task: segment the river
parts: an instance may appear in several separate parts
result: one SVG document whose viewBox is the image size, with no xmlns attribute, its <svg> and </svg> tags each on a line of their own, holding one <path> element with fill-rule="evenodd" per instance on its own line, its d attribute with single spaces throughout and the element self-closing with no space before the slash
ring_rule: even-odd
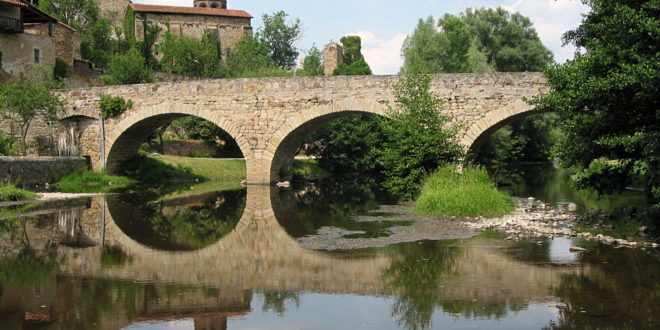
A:
<svg viewBox="0 0 660 330">
<path fill-rule="evenodd" d="M 563 238 L 517 242 L 507 241 L 500 234 L 488 232 L 462 238 L 394 244 L 386 247 L 351 250 L 316 250 L 301 248 L 298 239 L 332 228 L 340 228 L 357 241 L 387 236 L 391 227 L 410 225 L 405 221 L 358 221 L 360 215 L 388 217 L 397 216 L 376 211 L 380 205 L 395 202 L 366 180 L 328 180 L 315 185 L 296 186 L 290 189 L 206 184 L 140 189 L 134 187 L 112 195 L 0 210 L 0 329 L 465 329 L 573 329 L 577 328 L 646 329 L 660 328 L 660 253 L 651 250 L 615 248 L 597 243 Z M 575 203 L 577 209 L 596 207 L 604 209 L 602 202 L 591 203 L 556 182 L 563 174 L 548 166 L 518 173 L 506 188 L 522 197 L 533 196 L 557 205 Z M 567 251 L 576 244 L 590 250 L 578 255 Z M 633 204 L 639 197 L 627 196 L 624 203 Z"/>
</svg>

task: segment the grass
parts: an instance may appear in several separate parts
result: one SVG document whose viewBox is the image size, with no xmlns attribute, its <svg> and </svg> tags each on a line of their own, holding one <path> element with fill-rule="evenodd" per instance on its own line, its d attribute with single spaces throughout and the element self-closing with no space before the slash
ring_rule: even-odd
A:
<svg viewBox="0 0 660 330">
<path fill-rule="evenodd" d="M 240 159 L 199 158 L 184 157 L 168 155 L 150 155 L 147 157 L 178 168 L 185 168 L 190 169 L 193 175 L 202 177 L 209 180 L 236 181 L 241 181 L 246 179 L 246 165 L 244 160 Z"/>
<path fill-rule="evenodd" d="M 37 198 L 37 194 L 33 192 L 18 188 L 12 185 L 6 184 L 0 184 L 0 202 L 15 201 L 19 201 L 35 199 Z"/>
<path fill-rule="evenodd" d="M 124 187 L 129 184 L 132 180 L 126 177 L 109 175 L 90 171 L 83 171 L 70 174 L 59 180 L 57 186 L 59 191 L 69 193 L 99 193 L 108 191 L 114 189 Z"/>
<path fill-rule="evenodd" d="M 328 173 L 319 167 L 317 160 L 313 159 L 295 159 L 293 166 L 293 174 L 294 178 L 315 179 L 324 178 L 322 177 L 328 176 Z"/>
<path fill-rule="evenodd" d="M 516 202 L 508 195 L 498 190 L 490 180 L 485 169 L 466 167 L 462 173 L 457 173 L 454 167 L 445 167 L 438 170 L 425 180 L 413 213 L 432 215 L 497 217 L 512 212 L 515 208 Z"/>
</svg>

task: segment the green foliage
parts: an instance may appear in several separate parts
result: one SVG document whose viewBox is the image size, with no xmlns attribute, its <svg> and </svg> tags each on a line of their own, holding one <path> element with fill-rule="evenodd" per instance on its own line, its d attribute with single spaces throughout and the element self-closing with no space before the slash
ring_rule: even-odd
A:
<svg viewBox="0 0 660 330">
<path fill-rule="evenodd" d="M 198 117 L 191 116 L 186 118 L 178 119 L 171 123 L 170 127 L 175 130 L 184 132 L 184 138 L 196 140 L 214 141 L 212 142 L 220 141 L 224 143 L 218 154 L 228 158 L 243 158 L 242 152 L 234 139 L 225 131 L 213 123 Z"/>
<path fill-rule="evenodd" d="M 476 46 L 486 55 L 487 61 L 497 72 L 515 72 L 538 71 L 546 67 L 553 62 L 552 52 L 542 44 L 530 19 L 518 13 L 511 14 L 504 8 L 481 8 L 479 9 L 468 9 L 465 13 L 460 15 L 461 20 L 467 25 L 471 34 L 476 40 Z"/>
<path fill-rule="evenodd" d="M 485 169 L 467 167 L 459 174 L 454 166 L 447 166 L 438 170 L 426 179 L 417 200 L 414 212 L 420 214 L 458 216 L 475 216 L 496 217 L 512 212 L 516 204 L 510 196 L 498 190 L 490 180 Z"/>
<path fill-rule="evenodd" d="M 295 18 L 288 25 L 286 21 L 288 15 L 284 11 L 278 11 L 271 15 L 265 14 L 262 16 L 263 20 L 263 27 L 259 29 L 256 35 L 258 40 L 265 44 L 268 50 L 270 61 L 274 66 L 287 70 L 292 69 L 296 64 L 296 60 L 299 54 L 293 44 L 302 36 L 302 29 L 300 19 Z"/>
<path fill-rule="evenodd" d="M 129 184 L 132 180 L 126 177 L 108 175 L 106 174 L 87 171 L 80 171 L 68 175 L 60 179 L 57 183 L 57 190 L 68 193 L 98 193 L 105 192 L 110 190 L 124 187 Z"/>
<path fill-rule="evenodd" d="M 322 169 L 331 173 L 340 174 L 365 173 L 376 174 L 381 172 L 382 168 L 379 161 L 380 151 L 386 138 L 381 125 L 382 119 L 376 115 L 366 114 L 355 114 L 331 122 L 313 133 L 310 138 L 312 142 L 304 152 L 309 155 L 315 155 L 318 159 L 318 164 Z"/>
<path fill-rule="evenodd" d="M 423 74 L 409 74 L 401 77 L 393 87 L 396 105 L 388 107 L 388 115 L 392 120 L 383 122 L 383 129 L 387 137 L 380 160 L 385 178 L 384 186 L 396 195 L 406 199 L 413 199 L 418 191 L 419 185 L 426 176 L 439 167 L 458 161 L 463 156 L 463 148 L 458 144 L 457 135 L 459 127 L 451 123 L 451 117 L 442 113 L 442 100 L 431 93 L 430 88 L 431 76 Z"/>
<path fill-rule="evenodd" d="M 99 1 L 95 0 L 41 0 L 38 7 L 51 14 L 63 22 L 75 28 L 82 37 L 81 50 L 81 54 L 83 58 L 92 62 L 98 67 L 106 67 L 108 63 L 109 57 L 113 52 L 116 46 L 116 42 L 111 38 L 112 32 L 112 27 L 111 20 L 106 17 L 102 17 L 99 6 Z"/>
<path fill-rule="evenodd" d="M 137 43 L 135 26 L 136 24 L 136 15 L 135 11 L 131 6 L 127 6 L 123 22 L 123 31 L 125 40 L 128 44 L 133 45 Z"/>
<path fill-rule="evenodd" d="M 17 201 L 28 200 L 37 198 L 37 194 L 23 189 L 18 188 L 12 185 L 4 184 L 0 184 L 0 202 L 13 201 Z"/>
<path fill-rule="evenodd" d="M 658 49 L 660 34 L 659 7 L 657 1 L 633 1 L 591 0 L 586 2 L 593 8 L 580 27 L 565 34 L 565 43 L 572 43 L 582 49 L 574 59 L 562 65 L 552 66 L 545 72 L 552 90 L 550 94 L 537 98 L 534 103 L 541 109 L 557 111 L 562 129 L 565 134 L 555 149 L 564 166 L 571 168 L 576 172 L 577 183 L 583 187 L 593 187 L 603 192 L 625 188 L 635 175 L 641 175 L 644 179 L 648 196 L 656 202 L 660 200 L 660 121 L 658 115 L 658 96 L 660 92 L 660 53 Z"/>
<path fill-rule="evenodd" d="M 318 161 L 314 159 L 295 159 L 293 166 L 293 175 L 294 179 L 298 178 L 303 179 L 319 179 L 324 177 L 328 175 L 328 172 L 324 171 L 318 164 Z"/>
<path fill-rule="evenodd" d="M 270 61 L 268 45 L 255 37 L 248 35 L 239 40 L 233 48 L 227 50 L 226 66 L 227 68 L 227 76 L 232 77 L 241 77 L 250 73 L 272 67 Z"/>
<path fill-rule="evenodd" d="M 0 131 L 0 156 L 15 156 L 14 151 L 15 138 L 10 136 L 6 136 L 3 132 Z"/>
<path fill-rule="evenodd" d="M 159 46 L 159 51 L 162 55 L 160 63 L 163 70 L 167 72 L 198 77 L 205 77 L 218 78 L 224 76 L 220 49 L 220 42 L 216 33 L 206 30 L 202 38 L 200 39 L 183 35 L 177 36 L 170 32 L 166 32 L 163 42 Z"/>
<path fill-rule="evenodd" d="M 322 52 L 314 45 L 309 51 L 303 62 L 303 69 L 306 73 L 306 75 L 313 76 L 324 76 L 323 56 Z"/>
<path fill-rule="evenodd" d="M 361 38 L 358 36 L 346 36 L 341 38 L 342 45 L 344 50 L 343 53 L 343 62 L 333 73 L 333 75 L 371 75 L 372 72 L 361 51 Z"/>
<path fill-rule="evenodd" d="M 474 161 L 488 167 L 498 167 L 513 163 L 528 162 L 543 162 L 551 160 L 551 150 L 560 135 L 557 131 L 555 114 L 542 114 L 519 120 L 498 130 L 485 140 L 483 144 L 479 146 L 475 149 Z"/>
<path fill-rule="evenodd" d="M 135 84 L 152 82 L 153 80 L 151 70 L 146 65 L 146 61 L 137 48 L 131 48 L 126 54 L 110 55 L 109 66 L 107 71 L 107 75 L 103 76 L 103 81 L 105 85 L 114 85 Z"/>
<path fill-rule="evenodd" d="M 33 83 L 32 80 L 22 76 L 19 81 L 3 85 L 0 85 L 0 118 L 8 120 L 12 122 L 19 128 L 21 136 L 21 142 L 25 145 L 27 136 L 30 126 L 34 119 L 40 118 L 47 122 L 51 122 L 57 119 L 57 115 L 63 110 L 63 102 L 56 96 L 50 93 L 48 86 L 44 86 Z"/>
<path fill-rule="evenodd" d="M 402 50 L 405 62 L 402 71 L 407 72 L 414 68 L 424 73 L 461 72 L 511 72 L 538 71 L 553 62 L 552 54 L 541 42 L 530 20 L 518 13 L 512 14 L 502 8 L 482 8 L 480 9 L 469 9 L 457 17 L 447 14 L 437 23 L 442 29 L 438 31 L 433 17 L 420 20 L 413 34 L 406 39 Z"/>
<path fill-rule="evenodd" d="M 100 101 L 99 105 L 104 119 L 115 117 L 123 113 L 127 110 L 132 107 L 134 101 L 130 100 L 125 100 L 124 98 L 119 96 L 101 95 Z"/>
<path fill-rule="evenodd" d="M 66 78 L 68 75 L 68 64 L 62 59 L 58 57 L 55 60 L 55 64 L 53 70 L 53 74 L 55 78 L 60 80 Z"/>
</svg>

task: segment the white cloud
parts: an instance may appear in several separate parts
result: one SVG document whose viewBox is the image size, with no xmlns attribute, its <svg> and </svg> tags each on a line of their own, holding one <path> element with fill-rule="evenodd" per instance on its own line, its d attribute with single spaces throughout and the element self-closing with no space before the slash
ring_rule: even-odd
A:
<svg viewBox="0 0 660 330">
<path fill-rule="evenodd" d="M 380 75 L 387 74 L 397 74 L 403 64 L 403 60 L 401 56 L 401 47 L 407 35 L 402 33 L 397 34 L 389 39 L 380 39 L 373 32 L 362 30 L 357 32 L 346 34 L 360 36 L 362 40 L 362 52 L 367 62 L 370 66 L 374 74 Z"/>
<path fill-rule="evenodd" d="M 578 0 L 517 0 L 512 6 L 502 6 L 512 12 L 519 12 L 532 20 L 541 40 L 546 46 L 552 50 L 555 55 L 555 60 L 560 63 L 572 58 L 575 51 L 574 47 L 569 45 L 562 47 L 561 37 L 565 32 L 573 29 L 579 26 L 582 20 L 581 14 L 587 13 L 590 8 Z"/>
</svg>

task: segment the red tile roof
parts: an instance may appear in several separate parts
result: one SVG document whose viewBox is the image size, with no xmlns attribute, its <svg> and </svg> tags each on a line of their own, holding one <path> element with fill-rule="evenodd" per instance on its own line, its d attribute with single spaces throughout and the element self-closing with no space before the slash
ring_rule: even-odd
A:
<svg viewBox="0 0 660 330">
<path fill-rule="evenodd" d="M 25 7 L 27 7 L 27 4 L 20 1 L 14 0 L 0 0 L 0 3 L 6 3 L 20 6 Z"/>
<path fill-rule="evenodd" d="M 235 10 L 211 8 L 207 7 L 187 7 L 171 6 L 153 5 L 149 5 L 130 3 L 131 8 L 137 12 L 163 13 L 172 14 L 204 15 L 211 16 L 239 17 L 244 18 L 254 18 L 250 14 L 242 10 Z"/>
</svg>

